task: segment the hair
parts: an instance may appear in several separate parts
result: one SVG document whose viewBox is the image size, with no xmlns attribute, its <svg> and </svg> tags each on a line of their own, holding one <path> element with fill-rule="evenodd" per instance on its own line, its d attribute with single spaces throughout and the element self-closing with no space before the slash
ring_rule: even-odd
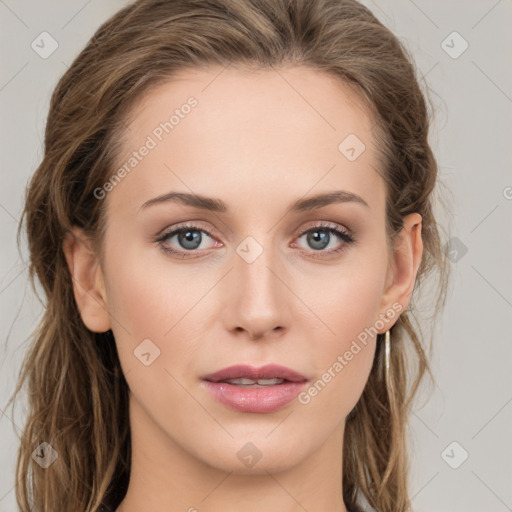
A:
<svg viewBox="0 0 512 512">
<path fill-rule="evenodd" d="M 156 86 L 171 81 L 178 71 L 215 65 L 266 68 L 304 66 L 339 78 L 370 111 L 379 143 L 380 173 L 386 185 L 386 229 L 389 241 L 402 229 L 404 216 L 417 211 L 422 217 L 423 254 L 414 288 L 416 298 L 420 284 L 429 275 L 436 276 L 435 316 L 444 305 L 449 265 L 433 210 L 438 167 L 427 137 L 431 118 L 412 58 L 402 43 L 364 6 L 353 0 L 141 0 L 129 4 L 103 23 L 58 82 L 51 99 L 45 132 L 43 158 L 26 189 L 25 206 L 18 230 L 19 234 L 25 221 L 30 257 L 29 277 L 34 290 L 36 277 L 44 292 L 44 312 L 24 360 L 13 397 L 27 384 L 29 409 L 17 459 L 16 497 L 20 510 L 93 512 L 103 505 L 116 509 L 126 492 L 130 474 L 131 443 L 128 413 L 128 385 L 121 371 L 112 331 L 93 333 L 84 325 L 74 298 L 72 278 L 61 246 L 66 235 L 77 225 L 100 247 L 105 225 L 105 201 L 98 201 L 93 192 L 112 175 L 121 152 L 121 136 L 134 103 Z M 391 367 L 389 387 L 383 381 L 384 349 L 379 334 L 373 365 L 362 396 L 346 420 L 343 453 L 343 498 L 347 506 L 354 507 L 363 501 L 380 512 L 406 512 L 412 508 L 408 492 L 408 453 L 406 447 L 406 428 L 410 404 L 426 371 L 430 374 L 425 337 L 414 315 L 413 300 L 391 327 Z M 58 459 L 47 471 L 35 464 L 30 455 L 39 444 L 46 441 L 58 452 Z"/>
</svg>

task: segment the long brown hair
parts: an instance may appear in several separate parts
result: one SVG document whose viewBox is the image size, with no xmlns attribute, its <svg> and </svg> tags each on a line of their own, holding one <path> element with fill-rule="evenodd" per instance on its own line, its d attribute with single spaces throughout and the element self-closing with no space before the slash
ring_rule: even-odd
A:
<svg viewBox="0 0 512 512">
<path fill-rule="evenodd" d="M 94 512 L 102 503 L 116 509 L 127 489 L 131 454 L 127 384 L 120 367 L 112 332 L 94 333 L 85 328 L 75 302 L 71 278 L 61 246 L 66 233 L 77 225 L 100 243 L 104 225 L 104 201 L 97 201 L 94 193 L 115 171 L 124 121 L 135 101 L 152 87 L 171 79 L 178 70 L 211 64 L 274 67 L 290 64 L 305 66 L 336 76 L 353 89 L 372 114 L 380 138 L 381 172 L 387 187 L 387 228 L 389 239 L 402 228 L 402 218 L 413 211 L 421 214 L 424 251 L 415 286 L 415 299 L 422 281 L 431 273 L 435 279 L 435 314 L 442 309 L 448 282 L 448 264 L 432 208 L 438 168 L 427 138 L 431 117 L 411 56 L 395 36 L 365 7 L 354 0 L 138 0 L 122 9 L 99 28 L 54 88 L 44 138 L 44 156 L 27 189 L 20 231 L 25 220 L 30 253 L 30 279 L 40 281 L 45 295 L 45 310 L 25 359 L 13 399 L 27 383 L 29 410 L 18 454 L 16 495 L 20 510 Z M 346 421 L 343 460 L 343 497 L 348 507 L 364 501 L 380 512 L 405 512 L 410 510 L 405 427 L 411 400 L 428 366 L 426 344 L 411 303 L 391 329 L 391 385 L 387 391 L 383 379 L 383 347 L 379 336 L 373 367 L 362 396 Z M 58 454 L 58 461 L 45 471 L 32 460 L 31 453 L 41 442 L 48 442 Z"/>
</svg>

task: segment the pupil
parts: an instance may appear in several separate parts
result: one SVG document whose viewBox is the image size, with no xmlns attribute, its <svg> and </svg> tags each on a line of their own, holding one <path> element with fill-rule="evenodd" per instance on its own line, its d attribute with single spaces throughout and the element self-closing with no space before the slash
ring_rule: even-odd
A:
<svg viewBox="0 0 512 512">
<path fill-rule="evenodd" d="M 308 242 L 311 242 L 313 249 L 318 250 L 325 248 L 329 242 L 329 233 L 325 231 L 318 230 L 309 233 L 308 238 Z"/>
<path fill-rule="evenodd" d="M 199 231 L 188 230 L 180 233 L 178 238 L 180 243 L 185 249 L 190 250 L 197 248 L 200 244 L 201 240 L 201 235 Z"/>
</svg>

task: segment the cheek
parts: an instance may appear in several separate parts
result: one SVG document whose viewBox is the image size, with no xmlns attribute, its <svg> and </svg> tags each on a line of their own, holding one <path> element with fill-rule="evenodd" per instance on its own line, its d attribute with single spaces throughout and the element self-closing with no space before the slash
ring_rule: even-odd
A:
<svg viewBox="0 0 512 512">
<path fill-rule="evenodd" d="M 181 393 L 169 373 L 183 383 L 198 371 L 194 366 L 205 357 L 203 344 L 209 328 L 209 315 L 215 315 L 212 297 L 205 296 L 218 280 L 218 275 L 210 271 L 198 272 L 194 265 L 170 263 L 163 254 L 158 254 L 156 250 L 148 251 L 131 249 L 127 243 L 121 251 L 114 251 L 109 254 L 123 253 L 123 258 L 119 260 L 110 259 L 105 265 L 109 310 L 112 317 L 112 327 L 121 364 L 131 389 L 137 394 L 147 392 L 154 396 L 154 389 L 161 389 L 162 397 L 167 393 Z M 145 368 L 142 354 L 149 354 L 150 365 Z M 111 246 L 115 246 L 116 240 L 112 239 Z M 164 383 L 170 386 L 159 387 Z"/>
<path fill-rule="evenodd" d="M 341 349 L 348 343 L 372 327 L 379 318 L 386 269 L 384 261 L 361 254 L 361 257 L 355 258 L 345 265 L 340 265 L 337 269 L 333 268 L 330 274 L 322 276 L 314 288 L 312 282 L 308 282 L 303 286 L 309 286 L 309 291 L 304 287 L 301 292 L 307 299 L 309 304 L 314 304 L 314 310 L 319 312 L 319 317 L 329 328 L 331 336 L 327 337 L 337 349 Z"/>
<path fill-rule="evenodd" d="M 174 324 L 194 306 L 205 292 L 207 283 L 194 279 L 191 265 L 186 269 L 177 269 L 176 264 L 171 272 L 165 258 L 160 255 L 155 258 L 156 249 L 149 257 L 142 251 L 131 249 L 128 244 L 122 249 L 123 258 L 117 261 L 111 260 L 106 262 L 106 269 L 109 311 L 114 318 L 123 326 L 116 329 L 125 337 L 128 330 L 134 341 L 141 337 L 152 337 L 162 339 L 172 329 Z"/>
<path fill-rule="evenodd" d="M 320 417 L 326 424 L 335 425 L 343 421 L 356 404 L 360 397 L 367 382 L 373 363 L 376 345 L 376 337 L 371 328 L 374 322 L 375 307 L 351 309 L 351 302 L 338 301 L 340 309 L 336 312 L 332 311 L 330 316 L 327 320 L 334 331 L 335 335 L 317 340 L 315 350 L 311 352 L 315 360 L 316 377 L 299 397 L 299 402 L 309 408 L 310 417 Z"/>
<path fill-rule="evenodd" d="M 385 279 L 385 267 L 383 261 L 365 261 L 363 257 L 357 266 L 353 266 L 349 269 L 345 268 L 329 280 L 324 280 L 322 288 L 317 288 L 315 293 L 309 293 L 309 298 L 315 305 L 313 309 L 320 312 L 319 317 L 329 329 L 323 330 L 321 338 L 317 339 L 314 352 L 316 361 L 317 379 L 313 386 L 304 394 L 302 403 L 316 402 L 316 406 L 332 415 L 332 420 L 340 420 L 347 415 L 355 405 L 361 394 L 367 381 L 373 362 L 376 344 L 376 324 L 380 317 L 380 309 L 382 294 L 382 284 Z"/>
</svg>

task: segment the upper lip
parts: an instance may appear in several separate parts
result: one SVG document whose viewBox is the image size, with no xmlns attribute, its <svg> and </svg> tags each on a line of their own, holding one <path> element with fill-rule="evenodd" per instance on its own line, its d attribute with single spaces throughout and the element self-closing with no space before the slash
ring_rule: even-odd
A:
<svg viewBox="0 0 512 512">
<path fill-rule="evenodd" d="M 213 382 L 217 382 L 239 378 L 246 378 L 254 380 L 277 378 L 293 382 L 304 382 L 308 380 L 305 376 L 293 370 L 283 366 L 275 364 L 270 364 L 257 368 L 247 365 L 236 365 L 225 368 L 214 373 L 203 376 L 202 379 Z"/>
</svg>

